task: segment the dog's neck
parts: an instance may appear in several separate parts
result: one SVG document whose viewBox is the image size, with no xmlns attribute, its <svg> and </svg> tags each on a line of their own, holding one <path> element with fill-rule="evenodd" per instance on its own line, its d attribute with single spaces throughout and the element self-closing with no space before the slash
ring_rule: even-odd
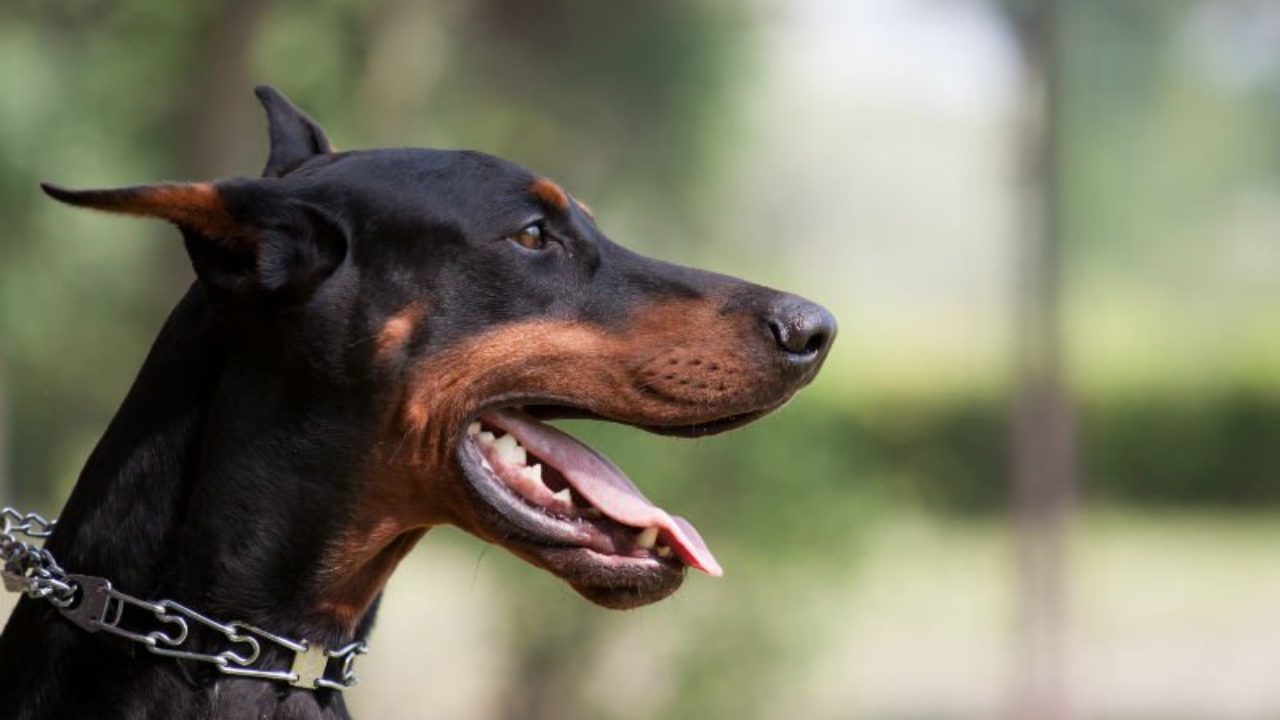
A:
<svg viewBox="0 0 1280 720">
<path fill-rule="evenodd" d="M 188 513 L 196 468 L 193 460 L 198 451 L 197 441 L 205 423 L 225 362 L 225 342 L 221 342 L 202 293 L 194 286 L 171 313 L 123 404 L 89 458 L 61 515 L 58 530 L 48 545 L 64 566 L 75 572 L 107 576 L 116 586 L 134 593 L 151 594 L 159 589 L 161 568 Z"/>
<path fill-rule="evenodd" d="M 305 377 L 297 373 L 285 382 L 256 357 L 250 363 L 236 357 L 236 344 L 215 317 L 198 285 L 191 289 L 171 314 L 124 403 L 86 465 L 47 546 L 68 572 L 106 577 L 120 590 L 142 598 L 175 600 L 223 621 L 239 620 L 285 635 L 333 646 L 367 634 L 372 612 L 348 629 L 313 611 L 317 569 L 326 546 L 348 519 L 343 512 L 355 491 L 340 448 L 361 439 L 347 436 L 342 398 L 306 387 Z M 154 658 L 102 633 L 91 635 L 66 623 L 46 604 L 23 600 L 0 642 L 0 687 L 21 688 L 8 674 L 29 675 L 34 688 L 79 666 L 88 677 L 110 666 L 109 675 L 136 681 L 139 671 L 127 669 L 130 663 L 152 666 L 176 664 L 167 658 Z M 0 691 L 0 718 L 18 705 Z M 329 699 L 325 712 L 341 710 L 341 700 Z M 302 398 L 327 397 L 324 409 Z M 99 688 L 102 678 L 73 678 Z M 60 670 L 37 678 L 37 666 Z M 265 697 L 285 697 L 268 686 Z M 86 686 L 65 689 L 83 695 Z M 186 690 L 199 692 L 199 682 Z"/>
</svg>

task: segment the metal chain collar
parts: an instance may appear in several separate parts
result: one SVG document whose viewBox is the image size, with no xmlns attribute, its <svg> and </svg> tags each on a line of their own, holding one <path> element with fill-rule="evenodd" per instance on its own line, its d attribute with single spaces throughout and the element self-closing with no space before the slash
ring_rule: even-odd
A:
<svg viewBox="0 0 1280 720">
<path fill-rule="evenodd" d="M 305 640 L 292 640 L 239 621 L 219 622 L 171 600 L 146 601 L 116 590 L 106 578 L 66 573 L 47 550 L 19 540 L 16 534 L 38 539 L 49 538 L 57 522 L 33 513 L 24 514 L 6 506 L 0 512 L 4 523 L 0 535 L 0 570 L 6 590 L 51 603 L 67 619 L 89 632 L 103 631 L 143 645 L 151 654 L 209 663 L 223 674 L 289 683 L 298 688 L 343 690 L 358 683 L 353 667 L 356 657 L 367 652 L 366 643 L 358 641 L 332 650 Z M 264 644 L 294 653 L 290 669 L 272 669 L 259 666 Z M 218 633 L 225 640 L 224 649 L 216 653 L 198 652 L 194 647 L 193 627 Z M 126 615 L 148 617 L 156 622 L 150 630 L 127 627 Z"/>
</svg>

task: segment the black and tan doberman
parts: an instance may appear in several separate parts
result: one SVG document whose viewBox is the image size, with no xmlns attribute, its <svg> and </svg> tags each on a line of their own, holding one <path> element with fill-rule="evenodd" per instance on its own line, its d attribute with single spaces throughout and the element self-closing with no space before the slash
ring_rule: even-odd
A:
<svg viewBox="0 0 1280 720">
<path fill-rule="evenodd" d="M 557 418 L 594 418 L 672 436 L 704 436 L 742 426 L 772 412 L 815 377 L 837 332 L 832 315 L 814 303 L 744 281 L 642 257 L 606 239 L 589 209 L 550 179 L 479 152 L 405 149 L 336 152 L 317 125 L 274 89 L 257 89 L 270 121 L 271 154 L 262 178 L 77 191 L 46 185 L 48 195 L 72 205 L 167 220 L 180 229 L 197 278 L 163 328 L 122 407 L 88 461 L 47 547 L 67 572 L 102 578 L 133 597 L 170 600 L 213 621 L 182 623 L 183 638 L 148 607 L 129 606 L 110 619 L 152 642 L 92 630 L 52 604 L 24 597 L 0 638 L 0 718 L 346 718 L 341 692 L 231 675 L 224 669 L 295 667 L 299 656 L 247 628 L 331 649 L 365 638 L 382 588 L 398 563 L 431 527 L 450 523 L 546 569 L 598 604 L 623 609 L 657 601 L 678 589 L 689 566 L 717 576 L 721 569 L 692 524 L 651 504 L 615 464 L 545 421 Z M 166 646 L 225 658 L 221 665 L 148 652 Z"/>
</svg>

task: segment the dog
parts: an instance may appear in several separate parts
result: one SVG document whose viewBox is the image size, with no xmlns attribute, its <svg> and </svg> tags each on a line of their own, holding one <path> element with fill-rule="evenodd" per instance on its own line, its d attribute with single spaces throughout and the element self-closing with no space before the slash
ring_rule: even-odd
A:
<svg viewBox="0 0 1280 720">
<path fill-rule="evenodd" d="M 628 609 L 663 599 L 680 587 L 688 566 L 718 576 L 721 568 L 692 524 L 655 506 L 609 459 L 546 422 L 560 417 L 609 421 L 668 436 L 701 437 L 743 426 L 782 406 L 817 374 L 837 333 L 833 315 L 810 301 L 737 279 L 645 258 L 609 241 L 586 205 L 550 179 L 483 152 L 416 149 L 335 151 L 320 126 L 272 87 L 255 91 L 268 116 L 271 151 L 262 177 L 85 191 L 44 184 L 47 194 L 69 205 L 166 220 L 180 229 L 196 280 L 170 315 L 117 415 L 92 453 L 46 547 L 69 576 L 74 592 L 60 605 L 24 596 L 0 638 L 0 718 L 348 718 L 341 690 L 355 680 L 350 665 L 369 633 L 381 591 L 400 560 L 435 525 L 452 524 L 557 575 L 592 602 Z"/>
</svg>

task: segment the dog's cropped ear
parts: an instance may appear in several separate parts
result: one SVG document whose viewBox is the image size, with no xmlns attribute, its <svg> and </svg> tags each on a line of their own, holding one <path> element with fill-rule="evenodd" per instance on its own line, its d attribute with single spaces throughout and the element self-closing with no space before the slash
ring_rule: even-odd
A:
<svg viewBox="0 0 1280 720">
<path fill-rule="evenodd" d="M 71 190 L 47 183 L 40 185 L 54 199 L 76 206 L 166 220 L 176 225 L 182 232 L 198 279 L 217 295 L 288 302 L 307 295 L 339 265 L 347 250 L 347 236 L 339 224 L 310 204 L 290 198 L 274 181 L 237 179 L 212 183 L 174 183 L 109 189 Z"/>
<path fill-rule="evenodd" d="M 296 106 L 278 90 L 268 85 L 261 85 L 255 88 L 255 94 L 265 109 L 268 117 L 270 144 L 269 158 L 263 172 L 263 177 L 279 177 L 300 163 L 316 155 L 335 151 L 320 126 Z"/>
</svg>

